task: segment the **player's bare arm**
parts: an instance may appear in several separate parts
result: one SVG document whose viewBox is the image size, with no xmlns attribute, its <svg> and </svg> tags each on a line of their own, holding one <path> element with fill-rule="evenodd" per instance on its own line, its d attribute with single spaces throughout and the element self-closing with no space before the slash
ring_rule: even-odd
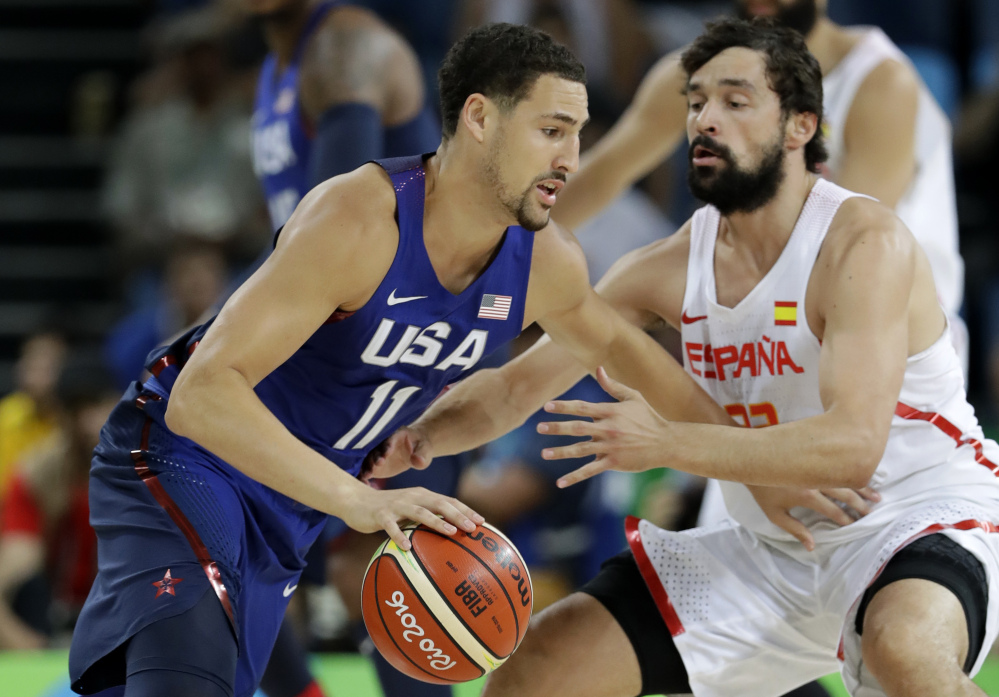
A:
<svg viewBox="0 0 999 697">
<path fill-rule="evenodd" d="M 394 436 L 389 445 L 402 446 L 395 456 L 403 461 L 381 471 L 392 473 L 413 454 L 412 466 L 426 466 L 432 456 L 463 452 L 490 441 L 519 426 L 548 400 L 562 393 L 598 365 L 607 364 L 622 380 L 641 386 L 669 418 L 697 420 L 708 423 L 731 423 L 730 419 L 642 329 L 661 321 L 653 312 L 641 309 L 648 299 L 640 299 L 639 283 L 626 270 L 639 268 L 643 274 L 653 273 L 651 263 L 638 263 L 639 251 L 618 262 L 616 277 L 632 282 L 612 298 L 624 315 L 595 293 L 588 283 L 584 257 L 574 237 L 554 223 L 537 235 L 524 326 L 536 321 L 550 333 L 527 352 L 498 369 L 484 370 L 453 387 L 412 425 Z M 672 241 L 651 245 L 647 250 L 666 243 L 685 251 L 684 234 Z M 678 277 L 682 297 L 683 276 Z"/>
<path fill-rule="evenodd" d="M 553 211 L 553 216 L 558 222 L 571 228 L 577 227 L 601 210 L 620 194 L 659 165 L 679 144 L 685 134 L 686 102 L 681 92 L 687 80 L 676 54 L 671 54 L 659 60 L 642 82 L 632 103 L 614 126 L 584 157 L 579 171 L 570 178 Z"/>
<path fill-rule="evenodd" d="M 291 356 L 335 310 L 355 311 L 372 295 L 391 264 L 399 241 L 393 218 L 394 204 L 392 186 L 380 168 L 373 164 L 328 182 L 310 192 L 286 226 L 275 251 L 263 266 L 228 301 L 186 365 L 174 387 L 167 413 L 168 426 L 175 432 L 197 442 L 254 479 L 302 503 L 344 519 L 351 527 L 368 533 L 382 528 L 397 536 L 396 521 L 407 517 L 453 533 L 453 528 L 436 517 L 438 512 L 457 525 L 470 525 L 471 510 L 452 499 L 420 490 L 381 492 L 370 489 L 294 437 L 264 405 L 253 391 L 254 386 Z"/>
<path fill-rule="evenodd" d="M 809 284 L 806 309 L 809 325 L 822 342 L 819 372 L 824 414 L 765 429 L 720 429 L 710 426 L 669 422 L 651 410 L 638 393 L 600 376 L 605 388 L 624 402 L 618 404 L 556 403 L 550 410 L 593 417 L 595 422 L 561 422 L 542 425 L 546 433 L 591 436 L 592 441 L 550 450 L 545 455 L 557 458 L 596 455 L 598 459 L 565 478 L 563 484 L 570 484 L 609 468 L 638 472 L 656 466 L 668 466 L 704 476 L 766 486 L 823 487 L 865 487 L 882 456 L 908 356 L 927 348 L 941 335 L 946 320 L 933 298 L 934 291 L 927 261 L 908 231 L 885 207 L 864 198 L 845 202 L 832 225 Z"/>
<path fill-rule="evenodd" d="M 341 7 L 331 12 L 310 42 L 303 58 L 301 78 L 301 101 L 306 114 L 315 122 L 327 110 L 339 104 L 358 103 L 370 105 L 380 113 L 385 126 L 393 126 L 410 120 L 421 110 L 424 100 L 423 78 L 416 55 L 401 37 L 370 11 L 356 7 Z"/>
<path fill-rule="evenodd" d="M 918 78 L 910 67 L 893 60 L 887 60 L 871 72 L 860 86 L 850 108 L 844 130 L 844 155 L 836 183 L 845 188 L 872 196 L 891 208 L 896 206 L 911 184 L 916 166 L 916 119 L 918 111 L 919 93 Z"/>
</svg>

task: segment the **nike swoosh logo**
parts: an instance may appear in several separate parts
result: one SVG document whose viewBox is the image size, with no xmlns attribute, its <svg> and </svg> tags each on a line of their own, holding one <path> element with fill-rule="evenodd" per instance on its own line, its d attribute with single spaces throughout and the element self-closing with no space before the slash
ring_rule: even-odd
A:
<svg viewBox="0 0 999 697">
<path fill-rule="evenodd" d="M 694 317 L 687 316 L 686 310 L 684 310 L 681 317 L 682 324 L 691 324 L 703 320 L 707 319 L 707 315 Z"/>
<path fill-rule="evenodd" d="M 387 300 L 387 304 L 391 306 L 415 300 L 424 299 L 429 296 L 395 297 L 395 293 L 397 289 L 394 288 Z"/>
<path fill-rule="evenodd" d="M 286 584 L 286 586 L 283 592 L 283 596 L 287 598 L 298 588 L 298 584 L 291 586 L 290 584 Z"/>
</svg>

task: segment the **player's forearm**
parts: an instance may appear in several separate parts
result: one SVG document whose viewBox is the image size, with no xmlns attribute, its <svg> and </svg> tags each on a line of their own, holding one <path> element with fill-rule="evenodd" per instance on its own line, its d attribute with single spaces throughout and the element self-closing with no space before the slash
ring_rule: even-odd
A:
<svg viewBox="0 0 999 697">
<path fill-rule="evenodd" d="M 578 172 L 570 176 L 568 182 L 559 195 L 552 216 L 559 224 L 574 230 L 581 226 L 597 214 L 647 172 L 637 171 L 633 163 L 622 162 L 620 156 L 613 152 L 594 152 L 592 156 L 585 159 Z"/>
<path fill-rule="evenodd" d="M 429 440 L 434 456 L 454 454 L 471 450 L 498 438 L 521 425 L 547 401 L 563 393 L 585 375 L 585 368 L 559 347 L 544 336 L 528 351 L 499 369 L 482 370 L 455 386 L 429 408 L 412 427 Z"/>
<path fill-rule="evenodd" d="M 666 453 L 664 465 L 701 476 L 750 484 L 769 486 L 800 487 L 813 489 L 838 487 L 861 488 L 868 485 L 884 451 L 885 441 L 874 429 L 843 423 L 833 415 L 826 413 L 811 418 L 761 429 L 730 429 L 698 424 L 668 423 L 664 425 L 660 440 L 662 452 Z"/>
<path fill-rule="evenodd" d="M 434 456 L 445 456 L 472 450 L 496 439 L 522 424 L 532 412 L 528 407 L 518 403 L 509 381 L 504 378 L 502 369 L 486 369 L 479 372 L 456 385 L 434 403 L 411 427 L 429 442 Z"/>
<path fill-rule="evenodd" d="M 704 391 L 696 383 L 670 355 L 650 337 L 641 331 L 630 331 L 621 323 L 619 336 L 607 348 L 603 365 L 611 377 L 639 391 L 659 414 L 668 420 L 721 425 L 734 425 L 731 417 Z"/>
<path fill-rule="evenodd" d="M 167 423 L 172 431 L 196 442 L 251 478 L 301 503 L 329 514 L 341 517 L 347 505 L 364 485 L 293 436 L 260 400 L 242 375 L 230 368 L 211 373 L 202 369 L 197 375 L 182 373 L 173 389 L 166 416 Z"/>
</svg>

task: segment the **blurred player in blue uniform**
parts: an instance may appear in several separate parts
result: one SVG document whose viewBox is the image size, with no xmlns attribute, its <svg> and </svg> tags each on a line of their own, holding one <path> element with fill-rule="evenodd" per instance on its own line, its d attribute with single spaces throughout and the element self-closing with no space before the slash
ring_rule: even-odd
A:
<svg viewBox="0 0 999 697">
<path fill-rule="evenodd" d="M 325 180 L 353 170 L 370 160 L 434 151 L 441 141 L 440 126 L 426 97 L 421 69 L 414 53 L 405 40 L 372 13 L 342 0 L 246 0 L 246 7 L 261 20 L 269 51 L 259 77 L 253 117 L 254 169 L 264 188 L 273 229 L 280 230 L 307 192 Z M 379 541 L 351 532 L 335 518 L 310 553 L 306 580 L 318 585 L 326 582 L 326 539 L 335 538 L 336 552 L 330 579 L 346 601 L 352 637 L 360 644 L 368 637 L 360 613 L 360 586 L 368 559 Z M 287 626 L 282 629 L 262 685 L 270 697 L 314 697 L 306 689 L 317 692 L 294 633 Z M 450 694 L 450 688 L 416 682 L 396 670 L 375 652 L 372 657 L 386 697 L 436 697 Z M 415 472 L 390 483 L 391 488 L 420 485 L 441 493 L 454 494 L 459 458 L 451 458 L 428 472 Z"/>
<path fill-rule="evenodd" d="M 386 457 L 364 472 L 369 452 L 401 425 L 412 422 L 449 384 L 469 373 L 480 359 L 535 321 L 592 371 L 602 364 L 620 380 L 670 398 L 654 406 L 669 419 L 680 410 L 720 424 L 729 419 L 654 341 L 614 312 L 589 286 L 583 254 L 570 234 L 548 220 L 566 175 L 578 167 L 579 132 L 588 117 L 584 70 L 568 51 L 535 29 L 493 24 L 470 33 L 449 51 L 440 74 L 444 140 L 436 154 L 370 164 L 319 185 L 304 198 L 278 238 L 274 253 L 210 321 L 150 355 L 151 380 L 131 386 L 103 429 L 90 474 L 91 521 L 99 540 L 99 572 L 75 631 L 69 670 L 75 691 L 139 697 L 251 695 L 260 679 L 290 597 L 299 583 L 305 555 L 331 514 L 359 532 L 386 531 L 402 548 L 409 548 L 399 522 L 413 519 L 446 534 L 472 529 L 479 516 L 455 499 L 420 488 L 378 490 L 357 478 L 391 476 L 398 460 L 421 467 L 418 457 Z M 403 438 L 394 438 L 387 454 L 412 446 Z"/>
</svg>

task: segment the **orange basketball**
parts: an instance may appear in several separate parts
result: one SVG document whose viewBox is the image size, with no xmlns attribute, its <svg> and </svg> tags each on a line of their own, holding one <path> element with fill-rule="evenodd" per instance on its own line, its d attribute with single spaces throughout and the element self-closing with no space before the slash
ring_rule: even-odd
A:
<svg viewBox="0 0 999 697">
<path fill-rule="evenodd" d="M 476 679 L 501 665 L 520 644 L 532 613 L 533 594 L 529 573 L 518 551 L 504 535 L 486 523 L 470 534 L 460 530 L 450 537 L 422 525 L 410 524 L 402 529 L 412 542 L 412 550 L 404 551 L 389 539 L 373 555 L 363 582 L 362 605 L 363 618 L 375 646 L 392 665 L 409 676 L 429 683 L 450 684 Z"/>
</svg>

